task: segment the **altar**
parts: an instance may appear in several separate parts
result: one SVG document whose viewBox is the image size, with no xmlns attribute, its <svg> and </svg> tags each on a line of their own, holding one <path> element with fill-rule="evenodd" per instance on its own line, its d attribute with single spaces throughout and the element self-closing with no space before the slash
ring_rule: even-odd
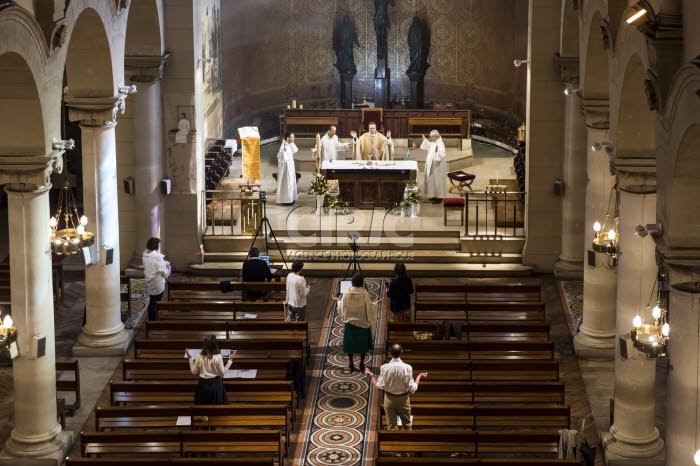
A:
<svg viewBox="0 0 700 466">
<path fill-rule="evenodd" d="M 357 208 L 364 209 L 370 209 L 381 206 L 389 209 L 402 200 L 405 186 L 404 181 L 408 179 L 416 180 L 418 168 L 416 161 L 410 160 L 378 161 L 342 160 L 323 161 L 320 172 L 325 175 L 327 180 L 338 180 L 339 194 L 342 200 Z"/>
</svg>

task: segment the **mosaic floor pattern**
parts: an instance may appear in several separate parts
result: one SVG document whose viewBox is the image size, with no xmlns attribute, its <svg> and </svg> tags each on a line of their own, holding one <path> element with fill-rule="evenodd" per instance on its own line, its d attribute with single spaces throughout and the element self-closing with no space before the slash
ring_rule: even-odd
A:
<svg viewBox="0 0 700 466">
<path fill-rule="evenodd" d="M 558 284 L 560 288 L 560 295 L 562 298 L 562 304 L 564 308 L 570 333 L 574 335 L 578 333 L 578 329 L 582 322 L 583 316 L 583 281 L 559 281 Z"/>
<path fill-rule="evenodd" d="M 351 373 L 347 368 L 348 360 L 347 355 L 342 352 L 343 324 L 337 314 L 336 304 L 333 300 L 325 319 L 312 372 L 311 386 L 307 397 L 299 440 L 292 464 L 313 466 L 330 465 L 366 465 L 366 458 L 373 456 L 372 446 L 373 440 L 369 437 L 370 427 L 374 421 L 371 408 L 375 402 L 376 393 L 371 388 L 371 380 L 357 371 Z M 380 302 L 378 312 L 378 325 L 374 352 L 368 354 L 367 365 L 372 368 L 376 367 L 378 356 L 384 353 L 378 342 L 382 340 L 382 302 Z M 365 279 L 365 285 L 374 301 L 383 297 L 382 279 Z M 338 290 L 339 284 L 334 282 L 333 290 Z M 355 360 L 356 367 L 360 364 Z"/>
</svg>

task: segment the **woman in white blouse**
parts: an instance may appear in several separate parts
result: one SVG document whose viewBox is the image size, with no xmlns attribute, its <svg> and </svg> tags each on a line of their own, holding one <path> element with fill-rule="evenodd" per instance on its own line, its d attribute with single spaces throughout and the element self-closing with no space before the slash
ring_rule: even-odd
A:
<svg viewBox="0 0 700 466">
<path fill-rule="evenodd" d="M 225 365 L 217 343 L 216 337 L 212 335 L 206 337 L 203 342 L 203 347 L 200 353 L 196 355 L 196 358 L 192 358 L 190 351 L 186 348 L 186 353 L 188 358 L 191 371 L 194 375 L 198 375 L 199 379 L 194 398 L 194 404 L 199 405 L 227 404 L 228 400 L 223 382 L 223 376 L 230 367 L 232 363 L 236 351 L 231 352 Z"/>
</svg>

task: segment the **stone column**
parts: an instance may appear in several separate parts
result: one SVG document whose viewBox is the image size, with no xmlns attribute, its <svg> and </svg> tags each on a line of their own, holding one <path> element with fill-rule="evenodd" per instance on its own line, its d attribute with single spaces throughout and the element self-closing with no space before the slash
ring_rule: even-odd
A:
<svg viewBox="0 0 700 466">
<path fill-rule="evenodd" d="M 8 207 L 11 287 L 12 317 L 18 332 L 19 356 L 13 361 L 14 401 L 14 427 L 0 458 L 0 465 L 40 464 L 61 464 L 73 441 L 73 432 L 64 432 L 57 420 L 55 354 L 55 336 L 53 314 L 51 255 L 49 241 L 49 212 L 48 191 L 50 187 L 50 175 L 55 167 L 62 171 L 61 149 L 46 156 L 0 157 L 0 180 L 8 194 Z M 45 354 L 37 354 L 33 345 L 35 339 L 45 339 Z"/>
<path fill-rule="evenodd" d="M 160 81 L 163 76 L 163 69 L 169 54 L 162 56 L 145 57 L 141 56 L 125 56 L 125 67 L 132 81 L 138 84 L 138 92 L 132 97 L 134 108 L 134 142 L 133 146 L 134 160 L 134 182 L 135 186 L 134 199 L 135 208 L 134 219 L 136 233 L 133 263 L 141 264 L 141 253 L 150 237 L 161 237 L 161 249 L 165 250 L 165 235 L 163 231 L 164 217 L 164 201 L 159 189 L 159 183 L 164 177 L 164 155 L 162 109 L 162 99 Z"/>
<path fill-rule="evenodd" d="M 700 373 L 698 369 L 700 361 L 700 268 L 695 249 L 694 254 L 682 253 L 682 257 L 668 258 L 665 265 L 668 274 L 670 289 L 669 303 L 670 329 L 668 348 L 673 369 L 668 372 L 666 406 L 665 439 L 666 465 L 690 465 L 694 454 L 700 447 Z M 672 265 L 677 261 L 678 265 Z"/>
<path fill-rule="evenodd" d="M 623 357 L 618 344 L 615 354 L 615 386 L 614 423 L 603 439 L 607 466 L 628 465 L 664 465 L 664 445 L 655 426 L 655 380 L 656 360 L 634 349 L 629 339 L 617 340 L 625 342 L 627 357 Z M 655 223 L 656 210 L 655 178 L 653 173 L 631 173 L 618 170 L 618 185 L 620 192 L 619 246 L 622 252 L 618 264 L 616 329 L 619 336 L 628 336 L 632 326 L 632 320 L 637 315 L 643 315 L 653 289 L 658 270 L 655 257 L 655 244 L 650 236 L 643 238 L 635 237 L 634 229 L 637 224 Z M 651 308 L 656 303 L 655 294 L 652 298 Z"/>
<path fill-rule="evenodd" d="M 86 303 L 87 309 L 86 324 L 73 350 L 74 356 L 112 356 L 124 354 L 133 336 L 132 332 L 125 330 L 121 319 L 118 205 L 117 194 L 115 129 L 117 111 L 123 110 L 125 94 L 120 94 L 114 97 L 94 98 L 64 97 L 69 109 L 69 118 L 73 121 L 80 121 L 82 143 L 84 212 L 89 221 L 87 229 L 95 234 L 95 240 L 92 264 L 86 266 Z"/>
<path fill-rule="evenodd" d="M 615 178 L 610 172 L 610 163 L 607 151 L 592 151 L 593 143 L 608 140 L 607 131 L 589 127 L 587 149 L 587 169 L 588 183 L 586 189 L 584 233 L 584 256 L 586 260 L 583 268 L 584 276 L 583 322 L 573 341 L 578 357 L 585 359 L 600 360 L 613 360 L 615 347 L 615 314 L 617 279 L 617 273 L 610 257 L 604 254 L 593 253 L 591 247 L 594 236 L 593 224 L 597 221 L 603 223 L 612 187 L 615 183 Z M 588 263 L 589 254 L 594 254 L 595 263 Z"/>
<path fill-rule="evenodd" d="M 586 247 L 584 238 L 586 229 L 585 220 L 586 176 L 586 159 L 587 133 L 583 117 L 578 89 L 578 57 L 566 59 L 560 56 L 559 61 L 566 92 L 564 115 L 564 135 L 563 182 L 561 250 L 554 267 L 555 276 L 559 279 L 568 280 L 583 280 L 583 254 Z"/>
</svg>

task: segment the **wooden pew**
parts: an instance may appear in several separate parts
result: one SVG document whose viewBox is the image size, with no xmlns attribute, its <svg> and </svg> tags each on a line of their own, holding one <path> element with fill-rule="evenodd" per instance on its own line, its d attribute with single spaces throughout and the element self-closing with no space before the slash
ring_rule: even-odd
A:
<svg viewBox="0 0 700 466">
<path fill-rule="evenodd" d="M 402 457 L 380 457 L 375 461 L 376 466 L 415 464 L 425 466 L 438 466 L 452 464 L 475 464 L 493 466 L 516 466 L 520 465 L 541 466 L 578 466 L 581 464 L 580 459 L 533 458 L 460 458 L 438 457 L 412 457 L 408 458 Z"/>
<path fill-rule="evenodd" d="M 434 129 L 438 129 L 442 138 L 458 138 L 460 143 L 458 147 L 462 148 L 461 139 L 468 138 L 469 124 L 469 118 L 451 117 L 408 117 L 408 135 L 409 139 L 413 137 L 420 137 L 425 134 L 427 134 Z"/>
<path fill-rule="evenodd" d="M 423 301 L 470 302 L 499 301 L 518 301 L 522 302 L 541 301 L 541 287 L 537 285 L 511 284 L 433 284 L 417 283 L 415 287 L 416 302 Z"/>
<path fill-rule="evenodd" d="M 173 281 L 169 280 L 167 286 L 167 295 L 168 301 L 183 301 L 187 302 L 210 301 L 225 303 L 233 303 L 234 295 L 230 293 L 221 293 L 220 281 L 204 282 L 189 282 Z"/>
<path fill-rule="evenodd" d="M 540 359 L 553 359 L 554 353 L 554 344 L 550 342 L 526 341 L 506 341 L 502 342 L 486 341 L 442 340 L 410 340 L 401 342 L 404 352 L 410 352 L 410 361 L 429 360 L 435 360 L 446 358 L 451 360 L 466 359 L 474 360 L 481 359 L 523 359 L 527 360 Z M 386 347 L 390 348 L 392 344 L 400 342 L 388 340 Z"/>
<path fill-rule="evenodd" d="M 550 458 L 556 458 L 559 435 L 557 430 L 511 431 L 476 431 L 460 429 L 429 429 L 425 430 L 378 430 L 379 455 L 396 452 L 403 453 L 465 453 L 479 456 L 486 455 L 497 455 L 546 456 Z"/>
<path fill-rule="evenodd" d="M 461 321 L 462 338 L 472 341 L 535 341 L 550 342 L 550 328 L 548 322 L 510 321 L 473 321 L 469 322 Z M 407 341 L 416 340 L 416 332 L 427 332 L 435 334 L 437 322 L 388 322 L 387 327 L 387 339 L 394 341 Z"/>
<path fill-rule="evenodd" d="M 231 302 L 201 301 L 197 302 L 179 301 L 160 301 L 156 305 L 157 320 L 241 320 L 246 319 L 245 314 L 256 315 L 255 320 L 285 320 L 283 301 L 267 301 L 245 302 L 235 301 Z"/>
<path fill-rule="evenodd" d="M 193 380 L 173 381 L 134 381 L 116 382 L 110 381 L 110 405 L 115 406 L 123 406 L 141 404 L 157 405 L 175 403 L 180 404 L 193 402 L 197 381 L 189 377 Z M 291 381 L 277 380 L 224 379 L 224 386 L 230 403 L 283 404 L 289 408 L 294 422 L 296 407 L 296 395 Z"/>
<path fill-rule="evenodd" d="M 330 125 L 338 125 L 338 117 L 324 116 L 315 117 L 305 116 L 285 116 L 284 121 L 284 129 L 282 132 L 282 138 L 286 132 L 290 132 L 294 133 L 296 137 L 314 137 L 318 134 L 324 135 Z M 294 130 L 298 127 L 298 131 Z"/>
<path fill-rule="evenodd" d="M 274 281 L 270 282 L 251 282 L 231 283 L 234 291 L 240 291 L 243 301 L 256 301 L 260 300 L 269 301 L 285 301 L 286 293 L 286 281 Z M 250 292 L 265 293 L 264 297 L 258 298 L 252 297 Z"/>
<path fill-rule="evenodd" d="M 214 335 L 221 340 L 249 340 L 253 339 L 272 340 L 303 340 L 305 344 L 307 360 L 310 358 L 310 352 L 308 323 L 300 321 L 295 322 L 279 321 L 257 321 L 256 318 L 237 321 L 230 320 L 224 321 L 204 320 L 146 321 L 146 338 L 192 338 L 196 337 L 203 338 L 209 335 Z"/>
<path fill-rule="evenodd" d="M 219 348 L 237 350 L 234 360 L 253 359 L 279 359 L 287 361 L 291 359 L 300 359 L 304 365 L 304 353 L 305 347 L 303 339 L 289 340 L 233 340 L 227 339 L 218 341 Z M 184 359 L 185 348 L 200 348 L 202 339 L 146 338 L 136 338 L 134 342 L 134 354 L 137 359 Z"/>
<path fill-rule="evenodd" d="M 454 301 L 427 300 L 415 302 L 415 321 L 424 321 L 460 320 L 473 321 L 512 321 L 516 320 L 527 321 L 545 321 L 545 304 L 537 301 L 529 302 L 500 302 L 492 301 L 463 303 Z"/>
<path fill-rule="evenodd" d="M 468 360 L 454 360 L 447 358 L 440 360 L 434 360 L 417 358 L 411 353 L 403 353 L 402 360 L 412 366 L 414 374 L 428 371 L 430 380 L 445 381 L 471 380 L 478 381 L 505 381 L 509 382 L 522 381 L 549 381 L 554 382 L 559 381 L 559 360 L 537 360 L 517 359 L 511 360 L 499 359 L 489 360 L 485 359 L 472 361 Z"/>
<path fill-rule="evenodd" d="M 116 429 L 180 429 L 217 428 L 221 427 L 232 428 L 259 429 L 272 428 L 278 430 L 285 437 L 285 453 L 288 447 L 290 426 L 290 418 L 286 405 L 235 404 L 233 405 L 214 405 L 210 406 L 198 405 L 179 405 L 136 407 L 130 406 L 106 407 L 97 407 L 95 411 L 95 428 L 97 432 L 112 431 Z M 178 425 L 178 419 L 188 418 L 189 425 Z"/>
<path fill-rule="evenodd" d="M 435 403 L 414 403 L 412 398 L 411 403 L 411 413 L 413 417 L 413 429 L 425 428 L 429 429 L 454 428 L 481 430 L 485 428 L 534 429 L 568 429 L 570 425 L 570 406 L 547 404 L 510 404 L 484 405 Z M 382 408 L 382 429 L 386 429 L 388 424 Z"/>
<path fill-rule="evenodd" d="M 240 454 L 272 456 L 281 461 L 282 457 L 281 435 L 279 431 L 269 430 L 265 431 L 255 430 L 207 431 L 169 431 L 151 430 L 146 433 L 142 432 L 81 432 L 81 450 L 82 456 L 103 455 L 161 455 L 187 457 L 192 455 L 213 454 Z"/>
<path fill-rule="evenodd" d="M 71 416 L 80 408 L 81 402 L 80 376 L 78 360 L 67 360 L 57 359 L 55 362 L 56 372 L 63 372 L 72 373 L 72 379 L 59 379 L 59 378 L 57 373 L 56 386 L 56 392 L 74 392 L 74 402 L 69 404 L 64 401 L 63 405 L 63 411 L 67 414 Z"/>
<path fill-rule="evenodd" d="M 127 462 L 129 466 L 168 466 L 183 465 L 206 466 L 275 466 L 274 458 L 133 458 L 129 457 Z M 106 465 L 123 466 L 125 462 L 123 458 L 98 458 L 68 457 L 66 460 L 66 466 L 101 466 Z"/>
<path fill-rule="evenodd" d="M 188 359 L 170 359 L 128 360 L 122 361 L 122 376 L 125 381 L 192 380 L 197 380 L 190 370 Z M 256 380 L 285 380 L 287 369 L 288 361 L 281 359 L 242 359 L 235 357 L 231 369 L 245 370 L 250 369 L 257 369 Z M 242 380 L 240 379 L 225 379 L 224 383 L 228 380 Z"/>
<path fill-rule="evenodd" d="M 563 383 L 555 382 L 527 382 L 523 381 L 515 383 L 506 382 L 444 381 L 435 381 L 429 378 L 422 381 L 418 390 L 411 395 L 411 403 L 477 403 L 481 404 L 488 403 L 540 403 L 563 404 L 565 400 L 565 387 Z"/>
</svg>

